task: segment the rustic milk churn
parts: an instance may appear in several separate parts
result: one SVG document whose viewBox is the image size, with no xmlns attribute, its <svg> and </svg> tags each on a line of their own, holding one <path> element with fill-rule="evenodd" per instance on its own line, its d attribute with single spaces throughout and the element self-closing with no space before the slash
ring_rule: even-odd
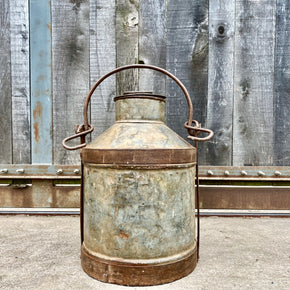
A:
<svg viewBox="0 0 290 290">
<path fill-rule="evenodd" d="M 195 191 L 197 176 L 197 150 L 165 125 L 165 97 L 147 92 L 127 92 L 115 98 L 116 122 L 106 131 L 90 143 L 86 145 L 84 136 L 93 131 L 93 126 L 88 123 L 88 104 L 93 93 L 99 84 L 111 75 L 123 70 L 136 68 L 151 69 L 165 74 L 175 81 L 183 91 L 189 107 L 188 120 L 184 125 L 189 134 L 188 138 L 196 142 L 209 140 L 214 134 L 211 130 L 201 128 L 199 123 L 191 119 L 193 111 L 191 100 L 185 87 L 175 76 L 163 69 L 154 66 L 137 64 L 120 67 L 100 78 L 92 88 L 86 99 L 84 107 L 84 125 L 76 126 L 76 134 L 63 140 L 63 145 L 67 150 L 81 149 L 82 173 L 81 196 L 81 255 L 82 267 L 87 274 L 100 281 L 124 285 L 155 285 L 174 281 L 191 273 L 196 265 L 198 257 L 198 246 L 196 234 L 195 206 L 196 202 Z M 67 146 L 66 142 L 77 137 L 81 137 L 81 144 L 74 147 Z M 204 139 L 196 136 L 201 132 L 209 133 Z"/>
</svg>

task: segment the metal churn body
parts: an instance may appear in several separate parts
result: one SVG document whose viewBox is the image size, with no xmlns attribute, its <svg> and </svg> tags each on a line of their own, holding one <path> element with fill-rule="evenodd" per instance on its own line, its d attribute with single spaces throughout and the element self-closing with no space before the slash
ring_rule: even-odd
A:
<svg viewBox="0 0 290 290">
<path fill-rule="evenodd" d="M 195 234 L 195 188 L 197 155 L 196 148 L 192 146 L 165 125 L 165 97 L 147 92 L 128 92 L 121 96 L 115 98 L 116 121 L 110 128 L 81 150 L 82 170 L 81 226 L 82 240 L 81 258 L 84 271 L 100 281 L 125 285 L 153 285 L 167 283 L 188 275 L 195 268 L 197 261 L 197 244 Z M 84 132 L 92 130 L 92 126 L 87 124 L 87 128 L 79 129 L 78 136 Z M 193 131 L 198 128 L 189 126 L 187 121 L 187 128 Z M 133 65 L 133 67 L 144 67 L 144 65 Z M 131 65 L 120 69 L 132 68 Z M 211 134 L 209 130 L 199 128 Z M 65 145 L 68 149 L 72 148 Z"/>
</svg>

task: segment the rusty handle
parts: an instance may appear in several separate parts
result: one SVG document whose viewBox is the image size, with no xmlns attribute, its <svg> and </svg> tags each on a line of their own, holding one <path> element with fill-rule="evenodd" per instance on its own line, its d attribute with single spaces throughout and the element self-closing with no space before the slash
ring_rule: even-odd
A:
<svg viewBox="0 0 290 290">
<path fill-rule="evenodd" d="M 63 147 L 69 150 L 73 150 L 81 148 L 87 146 L 84 140 L 84 136 L 89 133 L 93 131 L 90 129 L 93 128 L 88 121 L 88 108 L 91 97 L 94 92 L 99 85 L 106 79 L 112 75 L 121 71 L 125 70 L 138 68 L 147 69 L 151 69 L 162 73 L 166 75 L 172 79 L 176 82 L 183 92 L 186 98 L 188 106 L 188 120 L 185 127 L 190 135 L 188 138 L 192 140 L 201 141 L 207 141 L 213 136 L 213 132 L 211 130 L 207 129 L 200 128 L 200 124 L 198 122 L 193 120 L 193 108 L 191 100 L 188 92 L 186 88 L 180 80 L 172 74 L 166 70 L 156 66 L 151 65 L 138 64 L 128 65 L 122 66 L 106 74 L 99 79 L 94 85 L 89 92 L 86 98 L 84 105 L 83 113 L 84 123 L 82 133 L 78 132 L 79 133 L 63 140 Z M 74 147 L 70 147 L 65 144 L 68 141 L 77 137 L 80 137 L 80 134 L 83 138 L 83 144 Z M 200 138 L 196 137 L 199 133 L 199 131 L 208 132 L 211 134 L 206 138 Z M 197 126 L 191 126 L 193 121 Z"/>
<path fill-rule="evenodd" d="M 105 79 L 114 74 L 124 70 L 133 69 L 135 68 L 150 69 L 160 72 L 168 76 L 176 82 L 182 90 L 186 98 L 188 106 L 188 124 L 192 124 L 193 108 L 192 103 L 188 92 L 184 85 L 183 85 L 179 79 L 172 74 L 166 70 L 152 65 L 136 64 L 132 64 L 134 65 L 128 65 L 122 66 L 108 73 L 99 79 L 94 85 L 87 96 L 85 101 L 83 114 L 84 118 L 84 123 L 85 129 L 87 129 L 89 125 L 88 120 L 88 107 L 90 100 L 91 97 L 95 90 Z"/>
</svg>

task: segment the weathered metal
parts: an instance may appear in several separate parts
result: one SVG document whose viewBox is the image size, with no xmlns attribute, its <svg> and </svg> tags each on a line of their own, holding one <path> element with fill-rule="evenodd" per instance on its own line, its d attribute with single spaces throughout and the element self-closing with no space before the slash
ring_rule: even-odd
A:
<svg viewBox="0 0 290 290">
<path fill-rule="evenodd" d="M 198 255 L 199 221 L 197 229 L 198 233 L 196 240 L 195 215 L 196 194 L 195 189 L 197 165 L 197 150 L 165 125 L 165 97 L 147 92 L 128 92 L 114 99 L 116 111 L 116 122 L 106 131 L 90 143 L 86 145 L 84 136 L 93 128 L 88 122 L 88 104 L 94 91 L 100 83 L 113 74 L 130 68 L 144 68 L 151 69 L 164 73 L 175 81 L 183 91 L 188 103 L 188 120 L 184 125 L 189 134 L 188 138 L 196 142 L 209 140 L 214 133 L 210 130 L 201 128 L 200 124 L 192 118 L 193 110 L 191 100 L 185 87 L 175 76 L 163 69 L 147 65 L 132 65 L 118 68 L 99 79 L 88 94 L 84 107 L 84 125 L 77 126 L 76 135 L 64 139 L 63 146 L 69 150 L 83 148 L 81 152 L 82 165 L 81 214 L 82 266 L 85 271 L 93 277 L 105 282 L 127 285 L 151 285 L 167 283 L 188 275 L 196 266 Z M 66 142 L 77 137 L 81 137 L 81 145 L 69 147 Z M 209 135 L 202 138 L 196 136 L 202 131 Z"/>
<path fill-rule="evenodd" d="M 111 127 L 83 149 L 81 153 L 83 165 L 83 227 L 82 266 L 89 275 L 102 281 L 126 285 L 147 285 L 160 284 L 175 280 L 188 274 L 194 269 L 197 259 L 197 249 L 195 235 L 195 194 L 194 190 L 196 157 L 196 149 L 179 137 L 163 123 L 165 116 L 165 105 L 163 99 L 155 98 L 138 92 L 135 97 L 132 93 L 116 99 L 116 122 Z M 178 270 L 173 271 L 177 266 Z"/>
</svg>

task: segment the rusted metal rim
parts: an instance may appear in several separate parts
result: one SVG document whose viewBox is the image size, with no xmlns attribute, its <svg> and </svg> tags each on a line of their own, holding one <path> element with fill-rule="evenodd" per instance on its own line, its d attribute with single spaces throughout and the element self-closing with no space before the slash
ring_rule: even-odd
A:
<svg viewBox="0 0 290 290">
<path fill-rule="evenodd" d="M 165 284 L 177 280 L 186 276 L 192 272 L 196 266 L 197 262 L 197 253 L 196 248 L 188 255 L 177 261 L 167 263 L 151 264 L 139 264 L 116 262 L 106 260 L 98 258 L 88 253 L 82 245 L 81 256 L 82 266 L 85 272 L 90 276 L 100 281 L 108 283 L 130 286 L 145 286 Z"/>
<path fill-rule="evenodd" d="M 137 91 L 135 92 L 131 91 L 133 92 L 124 92 L 124 94 L 120 96 L 118 96 L 114 98 L 114 102 L 115 102 L 122 99 L 149 99 L 158 100 L 164 102 L 165 102 L 166 96 L 154 94 L 151 92 L 141 92 Z"/>
<path fill-rule="evenodd" d="M 149 165 L 172 164 L 181 164 L 196 163 L 196 151 L 195 147 L 187 149 L 124 149 L 96 149 L 86 148 L 82 149 L 81 154 L 82 161 L 97 164 L 122 164 L 129 165 L 142 164 Z"/>
</svg>

